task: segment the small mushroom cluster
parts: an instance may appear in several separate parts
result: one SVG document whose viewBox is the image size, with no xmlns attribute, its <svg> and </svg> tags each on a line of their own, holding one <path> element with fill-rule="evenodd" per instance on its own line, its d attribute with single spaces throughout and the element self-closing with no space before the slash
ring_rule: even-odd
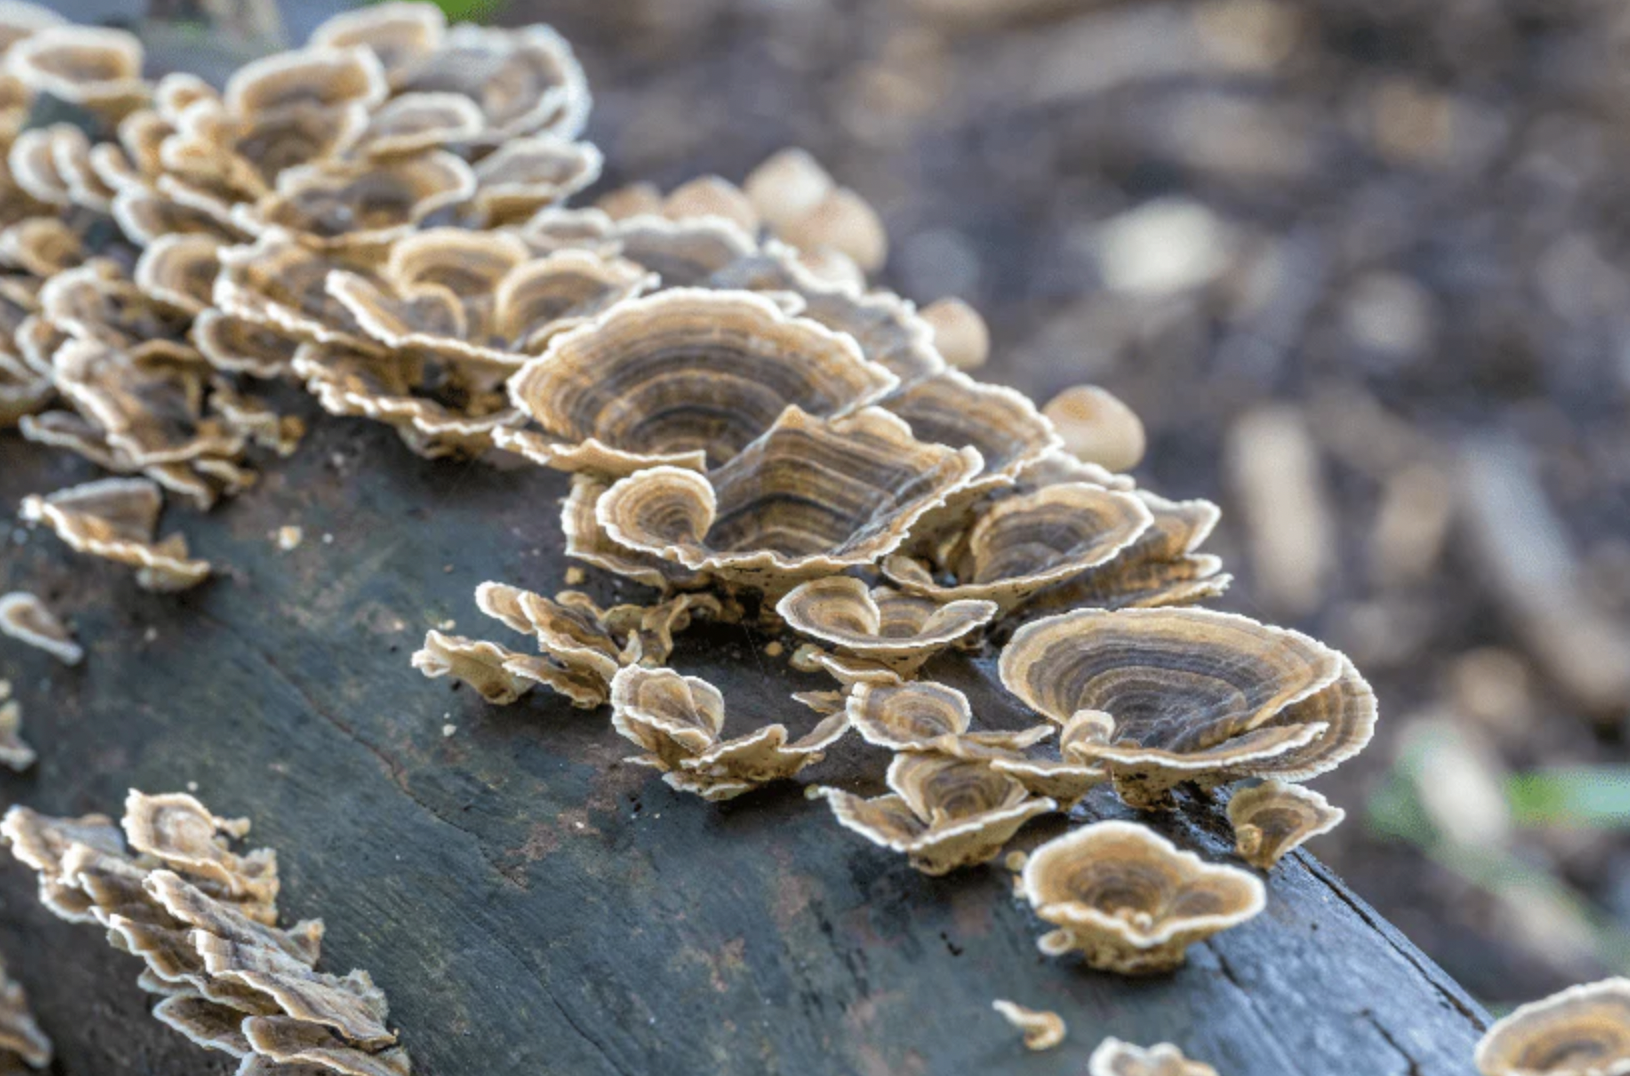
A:
<svg viewBox="0 0 1630 1076">
<path fill-rule="evenodd" d="M 389 1027 L 386 997 L 363 970 L 339 976 L 316 970 L 324 927 L 319 919 L 278 928 L 276 853 L 265 849 L 236 852 L 231 844 L 247 835 L 249 822 L 215 817 L 195 797 L 182 793 L 149 796 L 132 790 L 120 825 L 104 815 L 54 819 L 17 805 L 5 814 L 0 830 L 14 857 L 38 873 L 41 903 L 62 919 L 106 928 L 110 944 L 143 960 L 140 988 L 159 997 L 153 1016 L 203 1047 L 242 1059 L 240 1074 L 285 1071 L 281 1066 L 345 1076 L 408 1076 L 410 1059 Z M 0 1028 L 9 1029 L 13 995 L 0 990 Z"/>
</svg>

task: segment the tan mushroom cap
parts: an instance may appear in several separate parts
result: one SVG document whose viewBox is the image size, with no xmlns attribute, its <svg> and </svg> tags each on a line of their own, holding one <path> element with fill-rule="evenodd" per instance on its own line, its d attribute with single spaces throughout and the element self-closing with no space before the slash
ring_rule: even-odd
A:
<svg viewBox="0 0 1630 1076">
<path fill-rule="evenodd" d="M 411 1068 L 408 1052 L 400 1046 L 377 1051 L 361 1049 L 321 1026 L 290 1016 L 252 1016 L 242 1023 L 243 1032 L 258 1057 L 246 1059 L 237 1076 L 263 1073 L 267 1076 L 304 1076 L 337 1073 L 341 1076 L 410 1076 Z M 259 1061 L 271 1062 L 264 1068 Z"/>
<path fill-rule="evenodd" d="M 17 772 L 28 770 L 37 760 L 37 753 L 22 737 L 22 711 L 19 701 L 9 700 L 0 695 L 0 763 Z"/>
<path fill-rule="evenodd" d="M 669 786 L 715 801 L 733 798 L 765 783 L 791 777 L 824 757 L 824 751 L 848 730 L 847 714 L 828 715 L 803 737 L 792 741 L 784 724 L 764 725 L 746 736 L 721 740 L 725 719 L 723 695 L 703 678 L 682 675 L 670 669 L 629 665 L 618 672 L 612 683 L 613 727 L 626 738 L 642 747 L 648 753 L 626 760 L 660 770 Z"/>
<path fill-rule="evenodd" d="M 4 964 L 0 962 L 0 1057 L 10 1054 L 9 1062 L 18 1060 L 34 1069 L 42 1069 L 49 1065 L 53 1056 L 53 1044 L 34 1019 L 24 989 L 9 977 Z M 6 10 L 0 6 L 0 27 L 4 26 Z"/>
<path fill-rule="evenodd" d="M 204 311 L 195 319 L 189 332 L 189 340 L 215 369 L 231 373 L 244 373 L 262 379 L 279 378 L 292 372 L 292 359 L 299 345 L 298 341 L 277 330 L 226 314 L 213 307 Z"/>
<path fill-rule="evenodd" d="M 283 1012 L 303 1022 L 331 1028 L 353 1044 L 374 1050 L 395 1042 L 396 1036 L 384 1023 L 387 1013 L 386 999 L 365 971 L 353 971 L 343 977 L 315 971 L 306 964 L 270 947 L 238 943 L 200 930 L 192 932 L 192 940 L 211 978 L 248 987 L 272 997 Z"/>
<path fill-rule="evenodd" d="M 689 589 L 707 585 L 711 581 L 707 573 L 693 571 L 654 555 L 625 548 L 612 540 L 601 526 L 596 514 L 596 506 L 609 487 L 605 482 L 587 473 L 573 474 L 571 492 L 563 504 L 561 522 L 567 556 L 667 593 L 675 589 Z M 499 444 L 515 450 L 513 438 L 500 438 Z"/>
<path fill-rule="evenodd" d="M 730 221 L 749 233 L 757 232 L 760 224 L 758 212 L 742 190 L 720 176 L 710 175 L 695 178 L 673 189 L 661 202 L 659 211 L 669 219 L 678 220 L 701 217 L 718 217 Z"/>
<path fill-rule="evenodd" d="M 834 647 L 846 654 L 878 661 L 903 674 L 909 674 L 936 653 L 972 635 L 993 620 L 999 610 L 995 603 L 981 600 L 955 601 L 944 604 L 884 587 L 869 587 L 864 581 L 848 576 L 834 576 L 803 583 L 780 600 L 775 609 L 792 629 Z"/>
<path fill-rule="evenodd" d="M 1523 1005 L 1493 1024 L 1478 1045 L 1473 1059 L 1481 1076 L 1621 1076 L 1630 1071 L 1630 979 L 1615 978 L 1575 986 L 1543 999 Z"/>
<path fill-rule="evenodd" d="M 0 352 L 0 429 L 10 428 L 26 421 L 32 415 L 46 407 L 55 395 L 55 389 L 49 375 L 40 372 L 19 358 Z"/>
<path fill-rule="evenodd" d="M 399 92 L 445 92 L 465 95 L 481 106 L 488 129 L 484 140 L 497 144 L 514 137 L 542 133 L 573 139 L 582 131 L 592 104 L 586 78 L 568 42 L 551 28 L 540 24 L 511 30 L 461 24 L 448 31 L 431 51 L 420 53 L 392 74 Z"/>
<path fill-rule="evenodd" d="M 874 562 L 898 547 L 917 518 L 943 502 L 982 468 L 977 451 L 917 443 L 903 421 L 872 407 L 841 418 L 821 420 L 791 405 L 762 437 L 707 476 L 674 467 L 653 467 L 620 480 L 598 500 L 595 516 L 612 542 L 764 593 L 771 603 L 799 583 Z"/>
<path fill-rule="evenodd" d="M 1324 796 L 1307 788 L 1273 779 L 1235 793 L 1228 803 L 1227 813 L 1234 830 L 1236 854 L 1258 869 L 1271 870 L 1283 856 L 1313 837 L 1331 831 L 1345 819 L 1345 811 L 1330 805 Z"/>
<path fill-rule="evenodd" d="M 392 99 L 373 112 L 357 143 L 357 150 L 371 157 L 383 157 L 420 152 L 473 139 L 484 130 L 484 116 L 474 102 L 460 94 L 436 93 L 410 93 Z"/>
<path fill-rule="evenodd" d="M 545 134 L 509 140 L 474 166 L 477 186 L 473 202 L 488 227 L 525 221 L 544 208 L 554 206 L 597 181 L 603 168 L 603 156 L 595 145 Z"/>
<path fill-rule="evenodd" d="M 246 230 L 259 233 L 269 228 L 284 228 L 313 248 L 367 251 L 409 233 L 415 225 L 435 212 L 471 198 L 478 184 L 470 167 L 453 154 L 438 150 L 415 155 L 352 163 L 323 161 L 285 169 L 277 177 L 276 190 L 253 206 L 234 206 L 234 220 Z"/>
<path fill-rule="evenodd" d="M 0 633 L 46 651 L 67 665 L 76 665 L 83 659 L 84 651 L 73 639 L 69 631 L 48 607 L 35 595 L 20 591 L 0 595 Z"/>
<path fill-rule="evenodd" d="M 141 77 L 144 55 L 141 43 L 133 34 L 119 30 L 63 25 L 43 28 L 12 44 L 5 52 L 6 69 L 33 92 L 44 93 L 91 110 L 114 120 L 146 101 L 150 87 Z"/>
<path fill-rule="evenodd" d="M 1146 1049 L 1111 1037 L 1105 1039 L 1094 1051 L 1088 1062 L 1087 1076 L 1218 1076 L 1217 1070 L 1208 1064 L 1188 1059 L 1176 1046 L 1165 1042 Z"/>
<path fill-rule="evenodd" d="M 54 217 L 31 217 L 0 230 L 0 259 L 33 276 L 46 278 L 79 264 L 85 259 L 86 251 L 79 233 L 65 222 Z"/>
<path fill-rule="evenodd" d="M 238 1010 L 207 999 L 197 994 L 186 992 L 165 997 L 151 1010 L 154 1018 L 205 1049 L 223 1052 L 235 1058 L 247 1058 L 253 1051 L 240 1028 L 246 1014 Z"/>
<path fill-rule="evenodd" d="M 676 289 L 615 305 L 594 321 L 553 340 L 544 354 L 524 367 L 509 383 L 515 405 L 533 417 L 549 435 L 563 442 L 553 465 L 567 470 L 591 464 L 596 470 L 619 475 L 660 462 L 695 468 L 725 463 L 771 427 L 791 404 L 812 415 L 845 415 L 894 389 L 895 378 L 860 356 L 853 341 L 805 319 L 789 317 L 765 297 L 746 293 Z"/>
<path fill-rule="evenodd" d="M 952 368 L 965 371 L 983 366 L 989 357 L 990 345 L 989 329 L 983 317 L 970 305 L 962 300 L 948 297 L 935 301 L 920 311 L 920 317 L 932 327 L 934 345 Z"/>
<path fill-rule="evenodd" d="M 1034 794 L 1051 797 L 1066 807 L 1077 803 L 1093 788 L 1111 779 L 1108 770 L 1087 753 L 1090 746 L 1105 743 L 1114 725 L 1108 714 L 1085 710 L 1072 716 L 1059 730 L 1059 759 L 1028 757 L 994 757 L 991 761 L 992 768 L 1017 780 Z"/>
<path fill-rule="evenodd" d="M 68 21 L 65 17 L 44 6 L 19 0 L 0 0 L 0 56 L 4 55 L 14 44 L 40 31 L 66 25 Z"/>
<path fill-rule="evenodd" d="M 155 543 L 154 537 L 162 500 L 157 484 L 147 479 L 111 478 L 70 487 L 45 496 L 31 495 L 23 500 L 19 513 L 24 522 L 45 523 L 74 550 L 136 567 L 138 583 L 146 589 L 158 591 L 183 590 L 203 582 L 211 572 L 208 561 L 188 559 L 186 538 L 177 533 Z"/>
<path fill-rule="evenodd" d="M 1042 412 L 1055 425 L 1068 450 L 1084 461 L 1101 465 L 1116 473 L 1129 470 L 1141 462 L 1146 448 L 1146 435 L 1141 420 L 1129 407 L 1107 391 L 1097 386 L 1081 385 L 1064 390 L 1046 404 Z"/>
<path fill-rule="evenodd" d="M 999 999 L 992 1002 L 992 1008 L 1014 1027 L 1023 1033 L 1025 1048 L 1034 1051 L 1050 1050 L 1062 1043 L 1067 1033 L 1067 1028 L 1063 1019 L 1055 1012 L 1031 1009 L 1008 1000 Z"/>
<path fill-rule="evenodd" d="M 1030 797 L 1022 785 L 979 762 L 933 753 L 901 753 L 894 757 L 886 777 L 892 793 L 868 799 L 826 786 L 816 792 L 827 800 L 838 823 L 878 845 L 907 855 L 913 868 L 931 876 L 993 860 L 1024 822 L 1058 808 L 1052 799 Z"/>
<path fill-rule="evenodd" d="M 446 16 L 438 6 L 413 0 L 391 0 L 332 16 L 314 28 L 308 39 L 309 45 L 333 49 L 363 47 L 374 53 L 393 82 L 414 61 L 432 51 L 440 42 L 446 31 Z"/>
<path fill-rule="evenodd" d="M 275 852 L 262 849 L 240 856 L 229 849 L 227 838 L 242 839 L 250 827 L 246 819 L 225 819 L 214 816 L 193 796 L 183 793 L 149 795 L 131 789 L 127 797 L 122 825 L 130 847 L 137 852 L 156 856 L 170 866 L 219 885 L 229 897 L 262 908 L 274 909 L 279 887 Z"/>
<path fill-rule="evenodd" d="M 295 107 L 333 108 L 355 103 L 371 109 L 384 101 L 388 93 L 384 71 L 377 56 L 367 48 L 319 46 L 284 52 L 253 60 L 237 69 L 228 81 L 221 101 L 228 112 L 243 118 Z"/>
<path fill-rule="evenodd" d="M 1018 731 L 968 731 L 973 717 L 970 705 L 964 694 L 949 685 L 928 681 L 896 682 L 859 680 L 850 686 L 846 707 L 852 724 L 867 742 L 898 752 L 928 752 L 965 760 L 1020 758 L 1023 750 L 1052 735 L 1053 727 L 1044 725 Z"/>
<path fill-rule="evenodd" d="M 213 286 L 219 267 L 218 251 L 223 244 L 217 237 L 201 234 L 174 234 L 160 237 L 144 249 L 136 264 L 132 277 L 135 287 L 150 299 L 169 306 L 193 318 L 200 314 L 212 303 Z"/>
<path fill-rule="evenodd" d="M 1147 827 L 1128 822 L 1108 821 L 1087 825 L 1052 840 L 1032 852 L 1023 871 L 1024 893 L 1038 916 L 1058 928 L 1039 941 L 1043 952 L 1053 956 L 1078 949 L 1093 968 L 1131 975 L 1165 972 L 1181 965 L 1187 946 L 1252 918 L 1265 908 L 1266 890 L 1256 877 L 1237 868 L 1205 864 L 1195 853 L 1182 851 Z"/>
<path fill-rule="evenodd" d="M 267 230 L 251 244 L 226 247 L 219 250 L 220 270 L 213 293 L 214 303 L 222 312 L 301 340 L 344 345 L 365 350 L 376 347 L 348 309 L 327 291 L 328 276 L 335 270 L 361 270 L 367 267 L 331 253 L 318 252 L 300 243 L 292 233 L 276 228 Z"/>
<path fill-rule="evenodd" d="M 950 566 L 951 584 L 941 585 L 922 562 L 899 556 L 885 562 L 884 572 L 903 589 L 942 600 L 977 599 L 993 601 L 1004 611 L 1012 610 L 1046 588 L 1110 564 L 1137 541 L 1154 522 L 1144 502 L 1134 495 L 1073 482 L 995 500 L 979 514 Z"/>
<path fill-rule="evenodd" d="M 979 450 L 986 464 L 986 486 L 1003 484 L 1059 446 L 1058 436 L 1027 396 L 1008 387 L 979 382 L 956 370 L 947 370 L 891 396 L 882 406 L 909 422 L 917 439 L 958 447 L 973 446 Z"/>
<path fill-rule="evenodd" d="M 449 676 L 469 684 L 486 700 L 497 705 L 507 705 L 516 701 L 538 684 L 543 684 L 566 696 L 577 708 L 591 709 L 604 703 L 606 697 L 603 680 L 544 655 L 527 655 L 491 642 L 444 634 L 436 630 L 430 630 L 421 649 L 412 655 L 410 664 L 431 679 Z"/>
<path fill-rule="evenodd" d="M 109 816 L 94 814 L 73 818 L 54 818 L 42 815 L 28 808 L 14 805 L 0 821 L 0 837 L 4 837 L 14 857 L 38 873 L 40 902 L 56 916 L 70 922 L 96 923 L 90 900 L 64 872 L 64 857 L 74 846 L 83 846 L 109 856 L 125 856 L 122 833 Z"/>
</svg>

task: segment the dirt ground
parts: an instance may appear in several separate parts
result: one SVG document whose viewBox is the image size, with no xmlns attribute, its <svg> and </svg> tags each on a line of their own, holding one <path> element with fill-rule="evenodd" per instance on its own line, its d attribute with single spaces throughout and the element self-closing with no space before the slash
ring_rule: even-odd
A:
<svg viewBox="0 0 1630 1076">
<path fill-rule="evenodd" d="M 1223 606 L 1304 628 L 1347 650 L 1378 688 L 1384 723 L 1371 751 L 1320 786 L 1349 811 L 1349 823 L 1315 846 L 1356 888 L 1480 997 L 1499 1007 L 1630 965 L 1630 786 L 1624 745 L 1630 702 L 1630 242 L 1630 10 L 1613 0 L 1240 0 L 515 0 L 487 12 L 497 23 L 551 22 L 579 47 L 597 97 L 589 133 L 608 157 L 603 190 L 637 178 L 671 186 L 702 172 L 738 179 L 775 149 L 801 144 L 881 210 L 894 244 L 883 282 L 922 302 L 957 294 L 986 314 L 995 342 L 984 376 L 1045 398 L 1083 380 L 1111 388 L 1144 417 L 1151 447 L 1137 477 L 1168 497 L 1211 496 L 1226 512 L 1213 544 L 1239 578 Z M 299 41 L 335 4 L 298 0 L 282 4 L 290 41 Z"/>
</svg>

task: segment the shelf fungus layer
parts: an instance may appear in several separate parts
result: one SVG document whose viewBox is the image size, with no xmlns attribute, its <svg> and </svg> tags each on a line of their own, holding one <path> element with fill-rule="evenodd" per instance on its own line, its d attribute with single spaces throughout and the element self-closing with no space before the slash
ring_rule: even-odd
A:
<svg viewBox="0 0 1630 1076">
<path fill-rule="evenodd" d="M 42 650 L 68 665 L 76 665 L 83 659 L 84 651 L 68 630 L 44 602 L 31 593 L 19 591 L 0 595 L 0 633 Z"/>
<path fill-rule="evenodd" d="M 1179 967 L 1189 945 L 1253 918 L 1265 908 L 1266 890 L 1257 877 L 1237 868 L 1206 864 L 1194 853 L 1182 851 L 1144 825 L 1110 820 L 1085 826 L 1039 846 L 1028 858 L 1022 875 L 1023 892 L 1040 918 L 1056 927 L 1038 942 L 1042 952 L 1054 957 L 1078 950 L 1090 967 L 1130 975 L 1162 973 Z"/>
<path fill-rule="evenodd" d="M 1617 1076 L 1630 1071 L 1630 979 L 1616 978 L 1570 988 L 1549 997 L 1522 1006 L 1494 1023 L 1477 1047 L 1474 1061 L 1481 1076 Z"/>
<path fill-rule="evenodd" d="M 670 669 L 632 665 L 619 670 L 611 685 L 612 724 L 618 733 L 641 747 L 646 752 L 627 761 L 661 770 L 664 781 L 676 790 L 693 793 L 711 801 L 730 799 L 766 783 L 789 778 L 824 758 L 825 751 L 848 731 L 848 717 L 843 711 L 823 718 L 811 731 L 795 740 L 783 724 L 767 724 L 748 734 L 730 739 L 722 739 L 726 716 L 723 697 L 715 687 L 701 678 L 682 675 Z"/>
<path fill-rule="evenodd" d="M 1227 813 L 1234 830 L 1236 854 L 1261 870 L 1271 870 L 1281 858 L 1313 837 L 1330 832 L 1345 820 L 1345 811 L 1330 804 L 1323 795 L 1302 786 L 1273 779 L 1235 793 L 1228 802 Z"/>
<path fill-rule="evenodd" d="M 859 682 L 850 687 L 845 705 L 852 725 L 866 742 L 898 752 L 929 752 L 966 760 L 1021 759 L 1023 750 L 1052 735 L 1054 729 L 1047 725 L 1013 731 L 969 731 L 974 716 L 966 695 L 950 685 L 929 681 L 893 682 Z"/>
<path fill-rule="evenodd" d="M 987 600 L 960 600 L 943 603 L 883 586 L 869 587 L 864 581 L 848 576 L 833 576 L 803 583 L 777 602 L 776 610 L 789 627 L 844 654 L 878 662 L 903 675 L 910 675 L 935 654 L 972 637 L 998 615 L 998 605 Z"/>
<path fill-rule="evenodd" d="M 908 856 L 913 868 L 930 875 L 941 875 L 958 868 L 987 862 L 999 856 L 1002 848 L 1027 821 L 1057 809 L 1056 801 L 1043 797 L 1032 797 L 1022 784 L 994 771 L 979 761 L 960 759 L 936 753 L 901 753 L 892 760 L 886 777 L 891 793 L 868 799 L 828 786 L 819 789 L 840 824 L 877 845 Z"/>
<path fill-rule="evenodd" d="M 887 394 L 897 384 L 891 374 L 864 359 L 852 340 L 806 319 L 789 317 L 765 297 L 748 293 L 675 289 L 615 306 L 598 319 L 552 341 L 548 349 L 515 376 L 509 387 L 516 406 L 534 419 L 558 447 L 530 454 L 535 460 L 568 470 L 588 469 L 615 476 L 660 463 L 698 469 L 725 464 L 773 426 L 790 405 L 819 417 L 845 415 Z"/>
<path fill-rule="evenodd" d="M 617 545 L 712 575 L 730 585 L 761 591 L 771 603 L 800 583 L 873 563 L 899 546 L 915 520 L 939 504 L 980 470 L 978 452 L 924 444 L 913 439 L 903 421 L 872 407 L 841 418 L 821 420 L 791 405 L 765 434 L 722 466 L 705 475 L 671 466 L 649 468 L 618 481 L 596 503 L 596 517 L 607 536 Z"/>
<path fill-rule="evenodd" d="M 1108 767 L 1123 798 L 1140 808 L 1166 806 L 1173 786 L 1189 781 L 1204 790 L 1252 776 L 1301 781 L 1328 771 L 1365 748 L 1374 732 L 1375 696 L 1345 656 L 1297 632 L 1264 625 L 1241 616 L 1197 609 L 1135 609 L 1115 611 L 1081 610 L 1031 622 L 1016 632 L 1000 658 L 1000 675 L 1006 687 L 1033 708 L 1060 724 L 1083 710 L 1104 712 L 1114 725 L 1101 742 L 1089 740 L 1075 746 L 1079 757 Z"/>
<path fill-rule="evenodd" d="M 113 478 L 90 482 L 43 496 L 31 495 L 23 500 L 19 516 L 26 522 L 46 524 L 75 551 L 135 567 L 140 586 L 155 591 L 180 591 L 204 582 L 211 570 L 208 562 L 189 558 L 186 540 L 180 533 L 155 541 L 156 527 L 163 500 L 157 485 L 150 480 Z"/>
</svg>

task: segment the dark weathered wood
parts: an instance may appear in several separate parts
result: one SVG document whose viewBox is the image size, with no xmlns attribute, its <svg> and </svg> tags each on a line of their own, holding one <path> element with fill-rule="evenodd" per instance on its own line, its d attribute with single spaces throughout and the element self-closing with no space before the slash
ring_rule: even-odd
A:
<svg viewBox="0 0 1630 1076">
<path fill-rule="evenodd" d="M 260 488 L 207 517 L 170 514 L 222 576 L 178 598 L 143 594 L 122 569 L 72 557 L 47 533 L 5 541 L 0 589 L 32 588 L 72 621 L 90 654 L 77 670 L 8 644 L 0 649 L 0 675 L 12 679 L 42 761 L 30 775 L 0 779 L 3 798 L 62 813 L 118 809 L 126 788 L 196 790 L 215 811 L 253 817 L 255 840 L 279 850 L 289 917 L 320 915 L 328 922 L 327 965 L 368 968 L 385 988 L 421 1074 L 1076 1073 L 1102 1036 L 1173 1041 L 1230 1076 L 1461 1076 L 1486 1017 L 1452 981 L 1313 860 L 1299 856 L 1272 877 L 1268 913 L 1192 952 L 1189 966 L 1173 977 L 1131 983 L 1036 954 L 1037 924 L 995 867 L 934 881 L 844 832 L 793 786 L 714 806 L 669 792 L 650 771 L 618 763 L 628 750 L 601 713 L 583 714 L 544 692 L 504 710 L 417 674 L 407 661 L 426 628 L 451 618 L 472 635 L 491 631 L 470 600 L 475 584 L 492 577 L 551 592 L 561 585 L 558 474 L 416 460 L 381 428 L 324 420 L 294 460 L 270 464 Z M 12 863 L 0 870 L 0 948 L 32 996 L 68 1076 L 229 1072 L 144 1015 L 132 960 L 109 951 L 95 930 L 55 922 L 36 905 L 29 873 Z M 791 676 L 752 630 L 697 631 L 674 662 L 721 685 L 736 715 L 808 722 L 786 693 L 813 680 Z M 81 464 L 0 433 L 0 504 L 91 475 Z M 996 996 L 1061 1012 L 1071 1027 L 1062 1050 L 1032 1056 L 988 1006 Z M 981 656 L 939 670 L 973 693 L 981 720 L 1000 727 L 1023 720 Z M 814 775 L 876 775 L 885 757 L 851 742 Z M 1182 842 L 1220 856 L 1225 847 L 1216 818 L 1170 822 Z M 282 554 L 268 538 L 282 524 L 302 525 L 306 543 Z"/>
</svg>

